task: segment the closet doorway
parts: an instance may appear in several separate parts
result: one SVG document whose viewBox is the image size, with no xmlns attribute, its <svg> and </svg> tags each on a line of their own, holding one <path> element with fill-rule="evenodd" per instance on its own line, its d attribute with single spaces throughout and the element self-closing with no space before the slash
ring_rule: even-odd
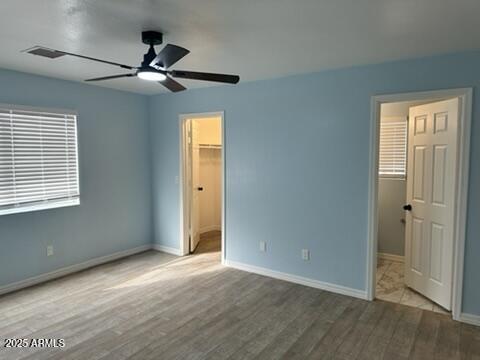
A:
<svg viewBox="0 0 480 360">
<path fill-rule="evenodd" d="M 180 188 L 181 192 L 181 236 L 182 251 L 183 255 L 192 254 L 221 253 L 222 263 L 224 258 L 224 194 L 224 147 L 223 124 L 223 113 L 213 113 L 189 114 L 180 116 L 181 172 Z"/>
</svg>

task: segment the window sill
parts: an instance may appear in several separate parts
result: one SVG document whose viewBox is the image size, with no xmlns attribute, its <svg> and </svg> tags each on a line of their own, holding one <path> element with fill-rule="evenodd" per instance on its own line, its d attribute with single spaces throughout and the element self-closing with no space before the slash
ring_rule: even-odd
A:
<svg viewBox="0 0 480 360">
<path fill-rule="evenodd" d="M 25 206 L 21 206 L 4 209 L 0 210 L 0 215 L 6 215 L 20 213 L 31 212 L 35 211 L 51 209 L 65 207 L 76 206 L 80 204 L 80 198 L 71 199 L 55 202 L 49 202 Z"/>
</svg>

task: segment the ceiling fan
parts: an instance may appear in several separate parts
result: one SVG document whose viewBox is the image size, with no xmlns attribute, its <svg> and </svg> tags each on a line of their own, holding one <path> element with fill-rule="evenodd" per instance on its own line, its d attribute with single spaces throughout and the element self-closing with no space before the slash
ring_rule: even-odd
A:
<svg viewBox="0 0 480 360">
<path fill-rule="evenodd" d="M 167 70 L 173 65 L 189 53 L 190 51 L 186 49 L 172 44 L 168 44 L 157 54 L 153 46 L 163 43 L 163 34 L 156 31 L 144 31 L 142 34 L 142 42 L 150 47 L 148 51 L 144 56 L 142 63 L 137 67 L 99 59 L 91 57 L 53 49 L 37 46 L 25 51 L 29 53 L 54 59 L 66 55 L 103 63 L 134 71 L 135 72 L 95 78 L 84 80 L 90 82 L 107 80 L 128 77 L 137 77 L 144 80 L 153 81 L 157 81 L 171 91 L 176 92 L 186 90 L 184 86 L 172 78 L 180 78 L 233 84 L 237 84 L 240 80 L 239 76 L 234 75 L 176 70 Z"/>
</svg>

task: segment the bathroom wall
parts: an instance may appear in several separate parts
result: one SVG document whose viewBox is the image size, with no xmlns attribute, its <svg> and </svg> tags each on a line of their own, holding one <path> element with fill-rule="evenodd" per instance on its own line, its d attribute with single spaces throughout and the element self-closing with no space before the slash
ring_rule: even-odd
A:
<svg viewBox="0 0 480 360">
<path fill-rule="evenodd" d="M 401 207 L 405 204 L 406 194 L 406 179 L 384 178 L 379 178 L 378 209 L 378 252 L 381 253 L 402 256 L 404 255 L 405 239 L 405 234 L 404 211 Z"/>
<path fill-rule="evenodd" d="M 402 256 L 404 255 L 405 239 L 405 234 L 404 211 L 401 207 L 405 204 L 406 198 L 406 178 L 392 178 L 379 176 L 378 199 L 378 252 L 381 253 Z M 382 104 L 381 109 L 381 121 L 385 122 L 391 117 L 404 117 L 406 122 L 409 111 L 410 103 L 405 102 L 401 103 Z"/>
</svg>

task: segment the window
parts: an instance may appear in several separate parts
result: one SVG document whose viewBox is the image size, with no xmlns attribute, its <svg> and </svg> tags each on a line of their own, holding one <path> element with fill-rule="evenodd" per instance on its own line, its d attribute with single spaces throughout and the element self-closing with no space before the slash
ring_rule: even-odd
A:
<svg viewBox="0 0 480 360">
<path fill-rule="evenodd" d="M 77 144 L 77 131 L 76 114 L 70 113 L 20 108 L 0 105 L 0 215 L 79 204 L 79 190 Z"/>
<path fill-rule="evenodd" d="M 407 138 L 407 119 L 404 117 L 393 117 L 391 118 L 385 117 L 381 119 L 380 136 L 379 169 L 379 175 L 383 177 L 405 177 L 406 173 L 406 160 Z"/>
</svg>

